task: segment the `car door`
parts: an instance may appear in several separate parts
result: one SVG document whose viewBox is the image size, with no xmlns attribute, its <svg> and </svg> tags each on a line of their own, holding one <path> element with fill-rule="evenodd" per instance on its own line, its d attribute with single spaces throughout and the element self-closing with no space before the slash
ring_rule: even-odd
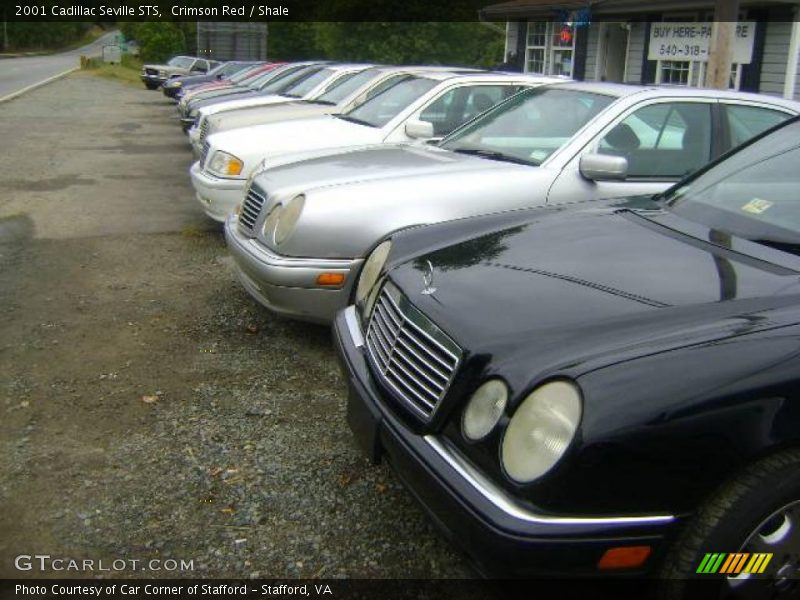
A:
<svg viewBox="0 0 800 600">
<path fill-rule="evenodd" d="M 489 82 L 485 83 L 467 83 L 449 88 L 417 110 L 409 117 L 399 124 L 386 138 L 386 142 L 405 142 L 413 139 L 405 134 L 405 123 L 411 120 L 424 121 L 433 124 L 434 138 L 441 138 L 447 135 L 459 126 L 498 103 L 514 94 L 522 88 L 520 84 L 512 82 Z"/>
<path fill-rule="evenodd" d="M 708 163 L 719 151 L 714 141 L 716 132 L 713 115 L 717 104 L 716 100 L 700 98 L 669 98 L 653 100 L 636 105 L 614 120 L 572 157 L 556 178 L 548 194 L 548 203 L 556 203 L 634 195 L 659 193 L 680 179 Z M 580 158 L 591 154 L 626 158 L 629 172 L 624 180 L 591 181 L 580 173 Z"/>
</svg>

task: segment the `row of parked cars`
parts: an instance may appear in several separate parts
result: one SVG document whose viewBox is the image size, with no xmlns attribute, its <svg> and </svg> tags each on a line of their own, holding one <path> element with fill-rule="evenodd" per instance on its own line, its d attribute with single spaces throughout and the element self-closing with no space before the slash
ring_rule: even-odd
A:
<svg viewBox="0 0 800 600">
<path fill-rule="evenodd" d="M 769 582 L 772 593 L 796 593 L 800 554 L 800 256 L 800 103 L 767 96 L 714 90 L 594 83 L 461 68 L 308 63 L 248 65 L 204 85 L 184 84 L 176 95 L 180 118 L 198 159 L 190 170 L 198 202 L 210 217 L 222 222 L 241 285 L 266 309 L 294 318 L 331 324 L 349 389 L 348 420 L 356 439 L 375 462 L 385 458 L 433 516 L 485 573 L 508 575 L 658 574 L 670 578 L 675 597 L 711 582 L 723 596 Z M 710 555 L 737 557 L 730 567 L 704 568 Z"/>
</svg>

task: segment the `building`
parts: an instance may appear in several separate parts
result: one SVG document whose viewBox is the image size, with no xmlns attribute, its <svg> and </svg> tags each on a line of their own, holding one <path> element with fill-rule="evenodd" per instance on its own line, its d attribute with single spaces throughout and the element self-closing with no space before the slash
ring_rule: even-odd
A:
<svg viewBox="0 0 800 600">
<path fill-rule="evenodd" d="M 197 55 L 214 60 L 267 60 L 267 24 L 255 22 L 215 22 L 197 21 Z"/>
<path fill-rule="evenodd" d="M 637 0 L 513 0 L 487 6 L 480 11 L 481 20 L 506 22 L 506 56 L 513 54 L 519 68 L 527 72 L 567 76 L 580 80 L 598 80 L 635 83 L 664 83 L 701 87 L 705 84 L 708 52 L 715 2 L 711 0 L 659 0 L 644 2 Z M 800 99 L 800 0 L 740 0 L 730 84 L 730 88 Z"/>
</svg>

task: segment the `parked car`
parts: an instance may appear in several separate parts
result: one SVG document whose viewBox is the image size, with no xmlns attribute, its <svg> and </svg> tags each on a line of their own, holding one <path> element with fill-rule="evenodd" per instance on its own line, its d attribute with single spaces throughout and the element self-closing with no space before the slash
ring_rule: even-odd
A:
<svg viewBox="0 0 800 600">
<path fill-rule="evenodd" d="M 372 66 L 364 64 L 353 64 L 341 63 L 309 68 L 304 76 L 295 78 L 293 82 L 284 86 L 279 92 L 247 94 L 228 99 L 220 99 L 199 109 L 194 118 L 195 127 L 205 117 L 229 110 L 234 110 L 238 108 L 259 107 L 313 99 L 343 83 Z"/>
<path fill-rule="evenodd" d="M 228 79 L 208 82 L 200 84 L 182 87 L 176 94 L 180 106 L 182 102 L 185 105 L 195 95 L 213 90 L 238 86 L 244 86 L 255 80 L 261 75 L 272 70 L 282 63 L 260 63 L 244 69 L 239 73 L 232 76 Z"/>
<path fill-rule="evenodd" d="M 214 106 L 215 111 L 212 115 L 201 109 L 196 126 L 188 132 L 197 156 L 199 156 L 203 143 L 209 135 L 223 131 L 282 121 L 346 112 L 409 76 L 419 72 L 448 70 L 452 72 L 463 73 L 478 72 L 474 69 L 466 69 L 462 71 L 455 71 L 451 68 L 435 67 L 411 67 L 381 66 L 367 69 L 356 74 L 345 81 L 339 80 L 336 85 L 327 89 L 321 94 L 308 99 L 285 103 L 279 106 L 272 105 L 236 106 L 229 103 Z"/>
<path fill-rule="evenodd" d="M 221 64 L 204 74 L 175 77 L 165 82 L 162 86 L 162 91 L 166 97 L 175 99 L 182 88 L 186 87 L 211 82 L 225 80 L 229 79 L 233 75 L 258 64 L 253 62 L 235 61 L 230 61 Z"/>
<path fill-rule="evenodd" d="M 449 72 L 427 72 L 413 75 L 400 82 L 346 113 L 265 124 L 244 129 L 227 131 L 209 136 L 202 148 L 200 159 L 191 168 L 192 181 L 199 200 L 207 206 L 206 211 L 222 221 L 244 197 L 246 179 L 264 159 L 275 159 L 289 153 L 338 149 L 383 143 L 408 142 L 442 136 L 492 105 L 522 88 L 536 85 L 553 80 L 527 76 L 522 74 L 508 75 L 481 73 L 461 75 Z"/>
<path fill-rule="evenodd" d="M 177 56 L 172 58 L 165 64 L 147 64 L 143 65 L 140 77 L 142 81 L 148 89 L 153 90 L 157 88 L 170 78 L 187 75 L 194 73 L 205 73 L 219 64 L 217 61 L 212 61 L 201 58 L 185 56 Z"/>
<path fill-rule="evenodd" d="M 706 597 L 793 597 L 800 543 L 797 512 L 800 502 L 800 123 L 797 118 L 657 196 L 516 211 L 422 227 L 398 234 L 375 248 L 358 283 L 357 303 L 335 317 L 335 343 L 350 390 L 347 419 L 360 445 L 375 462 L 385 458 L 443 529 L 487 574 L 508 576 L 659 575 L 669 578 L 677 599 L 703 583 Z M 735 553 L 744 570 L 704 570 L 712 552 L 718 568 Z M 770 590 L 758 591 L 761 576 L 772 580 Z"/>
<path fill-rule="evenodd" d="M 281 165 L 267 163 L 266 171 L 254 177 L 238 217 L 229 219 L 224 230 L 242 285 L 266 308 L 297 318 L 327 322 L 350 300 L 356 277 L 367 254 L 391 233 L 409 227 L 510 209 L 663 191 L 680 178 L 765 129 L 800 112 L 800 103 L 752 94 L 679 88 L 644 87 L 614 84 L 572 82 L 526 90 L 459 129 L 436 146 L 389 146 L 368 148 Z M 212 152 L 226 152 L 239 158 L 251 156 L 231 144 L 212 143 Z M 195 186 L 201 198 L 209 197 L 197 183 L 204 178 L 194 166 Z M 259 146 L 258 127 L 247 131 L 253 146 Z M 264 131 L 267 141 L 281 137 Z"/>
<path fill-rule="evenodd" d="M 261 96 L 271 96 L 282 92 L 323 69 L 326 65 L 322 63 L 293 63 L 278 67 L 244 86 L 237 86 L 227 89 L 212 90 L 190 99 L 184 105 L 178 104 L 182 122 L 186 131 L 196 123 L 201 109 L 209 106 L 237 98 Z"/>
</svg>

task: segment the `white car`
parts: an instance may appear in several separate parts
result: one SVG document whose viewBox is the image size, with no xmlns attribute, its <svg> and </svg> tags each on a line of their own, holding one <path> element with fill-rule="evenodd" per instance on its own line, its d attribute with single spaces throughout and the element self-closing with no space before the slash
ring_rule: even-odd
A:
<svg viewBox="0 0 800 600">
<path fill-rule="evenodd" d="M 476 73 L 477 69 L 466 69 L 455 71 L 453 67 L 429 66 L 379 66 L 363 70 L 348 77 L 341 77 L 320 94 L 303 100 L 267 105 L 247 105 L 227 103 L 212 114 L 201 111 L 201 116 L 196 125 L 188 132 L 196 157 L 200 155 L 202 145 L 209 135 L 223 131 L 281 121 L 347 112 L 396 83 L 410 75 L 422 72 L 443 72 Z"/>
<path fill-rule="evenodd" d="M 344 150 L 349 148 L 386 143 L 402 143 L 442 137 L 457 127 L 522 89 L 553 82 L 559 79 L 519 74 L 503 74 L 489 73 L 459 74 L 448 72 L 414 74 L 346 113 L 273 123 L 221 132 L 208 137 L 202 147 L 200 158 L 189 170 L 197 198 L 210 217 L 222 222 L 243 199 L 246 181 L 262 161 L 276 159 L 288 154 L 335 149 Z"/>
<path fill-rule="evenodd" d="M 200 108 L 196 117 L 195 125 L 189 132 L 190 140 L 195 130 L 194 136 L 199 138 L 199 131 L 198 126 L 203 119 L 220 112 L 244 108 L 280 104 L 315 98 L 343 83 L 357 74 L 367 69 L 372 65 L 364 64 L 335 64 L 326 67 L 297 82 L 294 86 L 280 93 L 263 95 L 259 94 L 247 95 L 241 98 L 234 98 Z"/>
</svg>

